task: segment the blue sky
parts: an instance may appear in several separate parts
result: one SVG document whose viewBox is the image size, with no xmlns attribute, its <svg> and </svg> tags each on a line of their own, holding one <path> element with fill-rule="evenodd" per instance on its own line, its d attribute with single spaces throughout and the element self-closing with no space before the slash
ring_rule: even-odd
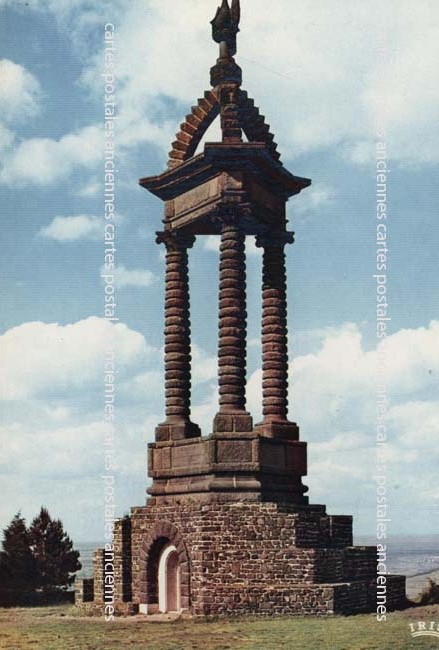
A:
<svg viewBox="0 0 439 650">
<path fill-rule="evenodd" d="M 65 522 L 75 540 L 102 539 L 102 354 L 110 325 L 103 321 L 102 156 L 104 23 L 115 23 L 118 120 L 117 133 L 117 293 L 119 324 L 112 327 L 118 350 L 117 497 L 120 515 L 144 501 L 147 444 L 163 414 L 162 366 L 163 256 L 153 234 L 161 227 L 162 205 L 137 185 L 138 178 L 162 172 L 175 131 L 192 104 L 209 88 L 209 69 L 218 54 L 207 23 L 215 14 L 216 0 L 186 0 L 184 20 L 172 0 L 102 3 L 92 0 L 31 0 L 25 3 L 2 1 L 1 12 L 0 114 L 3 314 L 0 344 L 2 363 L 1 439 L 2 443 L 0 524 L 4 526 L 19 508 L 30 519 L 42 503 Z M 437 532 L 437 461 L 439 342 L 437 276 L 438 222 L 437 164 L 439 159 L 439 92 L 435 78 L 439 44 L 436 31 L 438 8 L 434 2 L 387 2 L 340 2 L 277 0 L 265 15 L 263 0 L 243 0 L 237 59 L 243 69 L 244 85 L 271 125 L 285 165 L 295 174 L 313 179 L 312 187 L 290 201 L 287 211 L 297 242 L 288 250 L 291 412 L 309 446 L 310 501 L 327 504 L 330 513 L 354 514 L 357 533 L 374 533 L 375 319 L 375 145 L 378 125 L 385 125 L 388 156 L 389 330 L 389 502 L 393 533 Z M 199 238 L 190 256 L 194 366 L 194 418 L 208 434 L 216 407 L 217 241 Z M 256 421 L 260 411 L 260 256 L 250 241 L 248 250 L 249 353 L 248 402 Z"/>
</svg>

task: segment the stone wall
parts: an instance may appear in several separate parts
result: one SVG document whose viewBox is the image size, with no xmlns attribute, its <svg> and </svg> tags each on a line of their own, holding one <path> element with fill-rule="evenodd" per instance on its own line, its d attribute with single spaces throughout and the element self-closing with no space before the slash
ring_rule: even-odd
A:
<svg viewBox="0 0 439 650">
<path fill-rule="evenodd" d="M 371 600 L 375 592 L 376 562 L 376 547 L 348 547 L 343 544 L 352 539 L 352 518 L 327 516 L 324 506 L 295 506 L 291 504 L 230 502 L 203 504 L 189 498 L 185 500 L 150 500 L 148 506 L 132 509 L 132 542 L 133 602 L 153 608 L 156 603 L 156 593 L 147 586 L 154 581 L 154 543 L 168 540 L 178 548 L 182 571 L 182 607 L 198 615 L 251 612 L 265 614 L 298 613 L 329 614 L 334 612 L 369 611 L 376 609 Z M 402 600 L 403 590 L 389 578 L 389 588 L 395 605 Z"/>
<path fill-rule="evenodd" d="M 94 578 L 85 578 L 81 579 L 75 579 L 75 603 L 86 603 L 94 601 Z"/>
<path fill-rule="evenodd" d="M 114 562 L 115 596 L 115 601 L 128 602 L 132 601 L 132 569 L 131 565 L 132 561 L 131 554 L 131 519 L 126 517 L 116 521 L 115 520 L 113 537 L 114 553 Z"/>
<path fill-rule="evenodd" d="M 179 555 L 182 610 L 197 615 L 228 615 L 249 613 L 263 615 L 294 614 L 330 615 L 334 613 L 349 614 L 376 610 L 376 547 L 352 546 L 352 517 L 327 515 L 323 505 L 300 506 L 289 503 L 221 501 L 218 494 L 213 502 L 204 503 L 195 498 L 151 498 L 146 506 L 134 508 L 131 517 L 116 521 L 114 531 L 114 613 L 135 613 L 139 608 L 150 613 L 158 612 L 157 573 L 159 557 L 167 543 L 174 544 Z M 76 600 L 90 611 L 103 612 L 104 550 L 99 548 L 94 555 L 94 580 L 77 581 Z M 398 608 L 405 602 L 405 578 L 401 576 L 387 576 L 387 609 Z"/>
<path fill-rule="evenodd" d="M 104 599 L 104 549 L 99 548 L 95 550 L 93 554 L 93 565 L 94 587 L 94 601 L 97 603 L 103 603 Z"/>
</svg>

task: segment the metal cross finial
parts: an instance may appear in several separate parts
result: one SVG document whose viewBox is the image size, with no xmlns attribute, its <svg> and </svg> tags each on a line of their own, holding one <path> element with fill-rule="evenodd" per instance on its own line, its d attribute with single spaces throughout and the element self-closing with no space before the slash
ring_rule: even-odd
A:
<svg viewBox="0 0 439 650">
<path fill-rule="evenodd" d="M 236 36 L 239 31 L 240 11 L 240 4 L 239 0 L 232 0 L 230 8 L 228 0 L 223 0 L 222 5 L 217 10 L 215 17 L 211 22 L 212 28 L 212 36 L 214 41 L 220 44 L 220 58 L 228 58 L 233 57 L 236 52 Z"/>
</svg>

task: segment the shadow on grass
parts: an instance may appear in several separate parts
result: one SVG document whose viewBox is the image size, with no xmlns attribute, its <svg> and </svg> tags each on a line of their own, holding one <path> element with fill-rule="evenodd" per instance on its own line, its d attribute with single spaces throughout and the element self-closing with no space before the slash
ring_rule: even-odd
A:
<svg viewBox="0 0 439 650">
<path fill-rule="evenodd" d="M 74 604 L 75 598 L 75 591 L 69 591 L 35 592 L 23 592 L 19 593 L 4 588 L 0 590 L 0 607 L 6 608 L 11 607 L 38 607 L 65 604 Z"/>
</svg>

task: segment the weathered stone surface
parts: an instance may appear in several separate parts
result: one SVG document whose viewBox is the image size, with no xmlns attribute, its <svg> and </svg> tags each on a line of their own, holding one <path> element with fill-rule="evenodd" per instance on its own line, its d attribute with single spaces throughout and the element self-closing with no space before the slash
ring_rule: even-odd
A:
<svg viewBox="0 0 439 650">
<path fill-rule="evenodd" d="M 90 603 L 94 602 L 94 578 L 78 579 L 78 577 L 75 581 L 75 603 L 78 604 L 86 603 Z"/>
<path fill-rule="evenodd" d="M 251 416 L 245 411 L 246 343 L 246 295 L 244 235 L 241 230 L 237 218 L 228 214 L 221 219 L 219 314 L 219 364 L 218 368 L 219 386 L 219 411 L 214 421 L 214 431 L 250 431 L 253 425 Z M 228 363 L 223 363 L 226 356 Z"/>
<path fill-rule="evenodd" d="M 164 243 L 166 247 L 165 312 L 165 375 L 166 421 L 156 427 L 156 440 L 160 441 L 187 438 L 201 435 L 199 427 L 190 421 L 191 373 L 190 325 L 190 310 L 188 276 L 188 258 L 187 251 L 194 243 L 194 236 L 178 232 L 168 232 L 157 233 L 157 243 Z"/>
<path fill-rule="evenodd" d="M 269 616 L 282 614 L 315 615 L 347 614 L 374 611 L 376 606 L 376 547 L 352 547 L 352 517 L 326 515 L 325 507 L 269 502 L 230 502 L 220 499 L 203 502 L 191 494 L 185 499 L 173 497 L 150 499 L 146 506 L 132 509 L 131 517 L 116 522 L 114 542 L 115 606 L 117 613 L 133 614 L 146 604 L 149 613 L 158 612 L 157 571 L 161 551 L 168 542 L 176 547 L 180 564 L 181 606 L 183 610 L 199 615 L 230 615 L 248 613 Z M 94 579 L 76 582 L 76 603 L 98 614 L 103 612 L 103 549 L 95 552 Z M 389 575 L 387 579 L 387 605 L 389 611 L 405 604 L 405 577 Z M 196 444 L 187 440 L 188 447 Z M 92 592 L 96 598 L 90 602 Z"/>
<path fill-rule="evenodd" d="M 133 576 L 131 611 L 135 612 L 139 605 L 148 605 L 148 612 L 156 611 L 158 599 L 157 586 L 157 567 L 161 549 L 170 542 L 177 548 L 180 564 L 181 606 L 186 610 L 199 615 L 252 613 L 262 615 L 295 614 L 325 615 L 357 613 L 376 610 L 376 547 L 345 547 L 342 540 L 337 536 L 337 519 L 326 514 L 324 506 L 304 506 L 270 503 L 231 503 L 219 501 L 202 504 L 194 498 L 183 501 L 176 499 L 151 499 L 146 506 L 133 509 L 130 528 L 125 527 L 125 542 L 130 544 L 130 569 Z M 388 609 L 400 607 L 405 602 L 405 580 L 403 576 L 387 576 Z M 116 583 L 116 595 L 124 594 L 124 572 L 118 572 Z M 123 566 L 121 546 L 115 544 L 115 565 Z M 352 517 L 341 517 L 338 524 L 352 528 Z"/>
<path fill-rule="evenodd" d="M 270 232 L 256 237 L 256 245 L 263 248 L 262 307 L 262 360 L 263 378 L 262 382 L 263 398 L 263 422 L 255 428 L 262 435 L 274 437 L 283 436 L 293 439 L 298 439 L 298 429 L 296 425 L 288 421 L 288 343 L 286 291 L 286 277 L 284 245 L 293 241 L 293 233 L 281 232 Z"/>
</svg>

